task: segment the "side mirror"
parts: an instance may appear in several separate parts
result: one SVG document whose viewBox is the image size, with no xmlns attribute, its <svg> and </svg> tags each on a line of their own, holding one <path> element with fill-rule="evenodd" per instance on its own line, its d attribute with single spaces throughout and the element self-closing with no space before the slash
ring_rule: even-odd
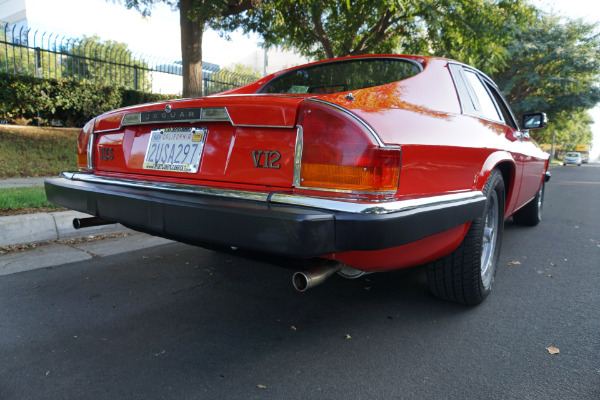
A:
<svg viewBox="0 0 600 400">
<path fill-rule="evenodd" d="M 537 129 L 544 128 L 547 124 L 547 117 L 545 113 L 542 112 L 540 113 L 527 114 L 522 117 L 522 129 Z"/>
</svg>

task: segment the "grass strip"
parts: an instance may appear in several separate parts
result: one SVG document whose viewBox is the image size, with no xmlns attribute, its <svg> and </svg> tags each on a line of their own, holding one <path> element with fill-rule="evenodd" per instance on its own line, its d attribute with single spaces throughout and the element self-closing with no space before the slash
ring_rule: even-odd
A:
<svg viewBox="0 0 600 400">
<path fill-rule="evenodd" d="M 44 187 L 40 186 L 34 187 L 22 187 L 16 188 L 0 189 L 0 216 L 21 214 L 39 212 L 51 212 L 64 210 L 64 208 L 55 205 L 48 202 L 45 193 Z"/>
<path fill-rule="evenodd" d="M 79 129 L 75 128 L 43 128 L 22 126 L 0 125 L 0 179 L 19 177 L 54 176 L 65 170 L 77 170 L 77 140 Z"/>
</svg>

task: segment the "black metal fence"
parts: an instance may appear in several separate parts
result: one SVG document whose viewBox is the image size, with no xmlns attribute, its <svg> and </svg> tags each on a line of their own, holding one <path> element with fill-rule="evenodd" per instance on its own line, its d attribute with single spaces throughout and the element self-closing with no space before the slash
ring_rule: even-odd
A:
<svg viewBox="0 0 600 400">
<path fill-rule="evenodd" d="M 103 42 L 97 37 L 70 38 L 53 33 L 44 32 L 21 26 L 0 23 L 0 72 L 18 75 L 27 75 L 49 79 L 65 78 L 141 91 L 180 95 L 182 88 L 182 67 L 181 62 L 166 58 L 131 52 L 125 44 L 111 41 Z M 217 93 L 253 82 L 256 77 L 220 70 L 218 65 L 203 62 L 203 73 L 204 91 L 206 95 Z"/>
</svg>

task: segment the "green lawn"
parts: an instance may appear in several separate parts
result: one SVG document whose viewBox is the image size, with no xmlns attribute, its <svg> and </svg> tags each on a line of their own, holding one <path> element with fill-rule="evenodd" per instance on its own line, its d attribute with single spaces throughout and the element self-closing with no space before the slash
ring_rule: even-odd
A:
<svg viewBox="0 0 600 400">
<path fill-rule="evenodd" d="M 0 216 L 35 212 L 52 211 L 58 211 L 64 208 L 52 204 L 47 201 L 44 189 L 41 185 L 36 187 L 11 188 L 5 189 L 0 189 Z"/>
<path fill-rule="evenodd" d="M 79 128 L 42 128 L 23 126 L 0 125 L 0 179 L 15 177 L 55 176 L 64 171 L 77 169 L 76 153 Z"/>
<path fill-rule="evenodd" d="M 64 171 L 77 169 L 76 156 L 77 140 L 79 129 L 75 128 L 43 128 L 24 126 L 0 125 L 0 179 L 20 177 L 55 176 Z M 0 216 L 7 215 L 63 210 L 63 208 L 51 204 L 47 201 L 43 187 L 20 188 L 0 189 Z"/>
</svg>

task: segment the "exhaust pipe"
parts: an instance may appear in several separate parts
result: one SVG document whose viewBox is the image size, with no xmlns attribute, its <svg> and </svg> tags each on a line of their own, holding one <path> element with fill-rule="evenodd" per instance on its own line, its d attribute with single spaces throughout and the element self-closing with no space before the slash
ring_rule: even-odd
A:
<svg viewBox="0 0 600 400">
<path fill-rule="evenodd" d="M 91 217 L 87 218 L 73 218 L 73 228 L 78 229 L 90 227 L 103 225 L 116 224 L 116 222 L 108 220 L 98 217 Z"/>
<path fill-rule="evenodd" d="M 298 272 L 294 273 L 292 281 L 295 288 L 298 292 L 303 292 L 322 283 L 335 273 L 341 270 L 343 266 L 343 264 L 335 260 L 328 260 L 321 265 L 311 270 Z"/>
</svg>

